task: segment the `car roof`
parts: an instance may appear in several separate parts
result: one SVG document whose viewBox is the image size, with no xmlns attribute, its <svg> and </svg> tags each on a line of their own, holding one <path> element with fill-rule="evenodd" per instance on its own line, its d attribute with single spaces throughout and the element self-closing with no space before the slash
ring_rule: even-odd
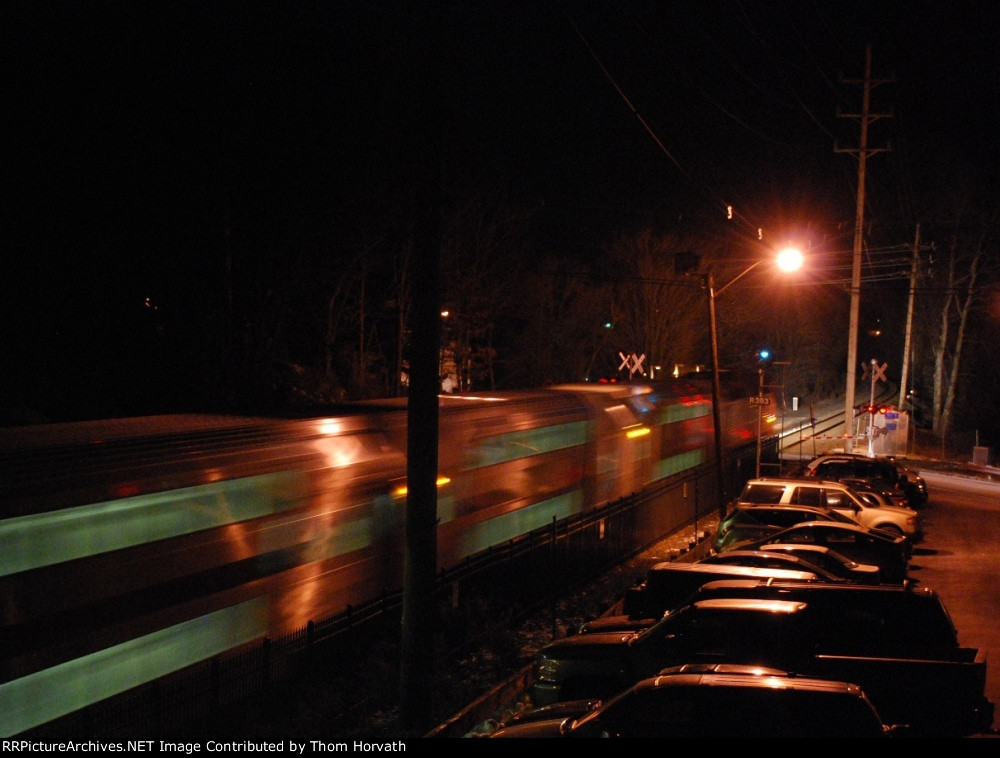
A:
<svg viewBox="0 0 1000 758">
<path fill-rule="evenodd" d="M 820 553 L 835 553 L 836 551 L 828 546 L 809 543 L 774 543 L 763 546 L 758 550 L 768 552 L 779 552 L 787 550 L 801 550 Z"/>
<path fill-rule="evenodd" d="M 747 485 L 761 484 L 780 485 L 784 484 L 793 485 L 824 486 L 847 488 L 848 486 L 837 480 L 822 479 L 809 476 L 784 476 L 782 477 L 767 477 L 751 479 L 747 481 Z"/>
<path fill-rule="evenodd" d="M 905 536 L 894 537 L 888 533 L 866 527 L 862 525 L 836 521 L 807 521 L 792 525 L 769 536 L 768 539 L 772 539 L 792 530 L 800 530 L 808 528 L 836 529 L 861 533 L 882 540 L 891 544 L 906 541 Z"/>
<path fill-rule="evenodd" d="M 792 511 L 821 512 L 826 513 L 834 509 L 828 508 L 829 507 L 789 503 L 757 503 L 744 502 L 733 505 L 733 510 L 750 510 L 748 511 L 767 509 L 772 509 L 786 511 Z"/>
<path fill-rule="evenodd" d="M 888 584 L 828 583 L 822 582 L 814 583 L 786 582 L 766 580 L 726 579 L 709 582 L 698 589 L 698 593 L 724 592 L 731 589 L 737 590 L 754 589 L 760 587 L 784 590 L 791 592 L 823 592 L 879 594 L 886 594 L 937 597 L 936 591 L 926 587 L 918 587 L 910 583 Z"/>
<path fill-rule="evenodd" d="M 861 453 L 838 451 L 832 451 L 814 456 L 809 462 L 811 462 L 828 458 L 839 457 L 857 459 L 893 460 L 885 456 L 872 456 Z"/>
<path fill-rule="evenodd" d="M 810 460 L 805 464 L 807 468 L 816 463 L 839 459 L 844 460 L 858 461 L 863 460 L 879 462 L 897 466 L 902 465 L 892 458 L 885 456 L 869 456 L 864 454 L 839 452 L 818 455 Z"/>
<path fill-rule="evenodd" d="M 781 531 L 783 532 L 792 529 L 800 529 L 808 527 L 813 527 L 834 528 L 864 533 L 867 534 L 873 533 L 874 530 L 870 529 L 859 524 L 854 524 L 845 522 L 827 521 L 807 521 L 792 525 Z"/>
<path fill-rule="evenodd" d="M 789 672 L 781 669 L 753 664 L 746 664 L 726 662 L 695 662 L 680 664 L 664 668 L 659 672 L 659 676 L 666 676 L 682 674 L 702 674 L 711 673 L 745 675 L 765 675 L 788 676 Z"/>
<path fill-rule="evenodd" d="M 862 562 L 841 553 L 834 548 L 824 545 L 812 543 L 772 543 L 761 545 L 755 549 L 765 552 L 773 552 L 781 554 L 793 552 L 800 552 L 822 554 L 828 555 L 848 565 L 853 565 L 855 570 L 862 573 L 878 571 L 878 566 Z M 809 558 L 805 558 L 807 563 Z"/>
<path fill-rule="evenodd" d="M 819 579 L 826 581 L 841 580 L 841 578 L 821 567 L 810 563 L 805 559 L 780 550 L 734 549 L 717 553 L 713 558 L 713 562 L 704 565 L 723 565 L 740 567 L 739 559 L 757 558 L 770 560 L 777 559 L 788 562 L 788 566 L 798 566 L 802 571 L 815 573 Z M 786 570 L 794 571 L 798 569 L 790 568 Z M 779 571 L 787 569 L 778 568 Z"/>
<path fill-rule="evenodd" d="M 778 600 L 754 598 L 710 598 L 693 602 L 693 606 L 700 610 L 730 610 L 752 612 L 764 612 L 776 614 L 786 614 L 791 615 L 799 613 L 806 608 L 807 603 L 799 601 Z"/>
<path fill-rule="evenodd" d="M 750 557 L 773 558 L 778 551 L 772 550 L 765 551 L 754 549 L 741 549 L 726 551 L 715 556 L 716 558 L 727 557 L 731 558 L 738 557 Z M 804 563 L 805 561 L 794 556 L 777 556 L 792 562 L 799 562 Z"/>
<path fill-rule="evenodd" d="M 678 673 L 662 674 L 638 683 L 637 688 L 651 688 L 696 686 L 723 686 L 733 688 L 758 688 L 802 690 L 849 693 L 860 697 L 863 690 L 856 684 L 837 680 L 821 679 L 781 673 L 777 674 L 772 673 L 752 675 L 733 673 Z"/>
<path fill-rule="evenodd" d="M 818 576 L 810 570 L 778 569 L 695 562 L 664 562 L 653 565 L 648 572 L 667 571 L 702 573 L 713 573 L 745 576 L 747 578 L 777 578 L 800 579 L 814 579 Z"/>
</svg>

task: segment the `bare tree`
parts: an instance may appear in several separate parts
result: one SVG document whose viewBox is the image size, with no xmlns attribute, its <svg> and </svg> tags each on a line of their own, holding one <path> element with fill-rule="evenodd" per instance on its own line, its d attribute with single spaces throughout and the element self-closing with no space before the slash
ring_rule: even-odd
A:
<svg viewBox="0 0 1000 758">
<path fill-rule="evenodd" d="M 947 437 L 952 421 L 957 391 L 961 386 L 963 358 L 971 318 L 983 308 L 984 298 L 980 286 L 985 261 L 992 248 L 995 256 L 997 213 L 991 218 L 970 243 L 964 243 L 958 230 L 953 233 L 948 251 L 946 279 L 939 316 L 939 331 L 933 347 L 934 363 L 933 386 L 933 431 L 943 439 Z"/>
<path fill-rule="evenodd" d="M 520 283 L 523 277 L 525 253 L 524 240 L 529 215 L 502 203 L 488 202 L 478 193 L 470 193 L 446 215 L 442 247 L 442 303 L 449 313 L 442 323 L 442 374 L 456 374 L 459 389 L 496 388 L 494 333 L 497 321 L 520 302 Z"/>
<path fill-rule="evenodd" d="M 687 252 L 684 241 L 673 235 L 665 235 L 648 226 L 637 231 L 624 233 L 610 244 L 607 251 L 608 258 L 614 260 L 620 274 L 615 279 L 616 316 L 614 326 L 621 353 L 647 356 L 644 367 L 658 366 L 667 374 L 677 365 L 692 365 L 697 363 L 705 332 L 705 295 L 697 277 L 683 277 L 676 273 L 675 260 L 678 253 Z"/>
<path fill-rule="evenodd" d="M 580 261 L 554 256 L 533 266 L 520 283 L 517 308 L 509 313 L 503 328 L 508 347 L 504 360 L 505 373 L 512 387 L 532 387 L 578 381 L 592 381 L 613 374 L 616 369 L 617 335 L 612 327 L 616 319 L 615 293 L 610 283 L 586 269 Z"/>
</svg>

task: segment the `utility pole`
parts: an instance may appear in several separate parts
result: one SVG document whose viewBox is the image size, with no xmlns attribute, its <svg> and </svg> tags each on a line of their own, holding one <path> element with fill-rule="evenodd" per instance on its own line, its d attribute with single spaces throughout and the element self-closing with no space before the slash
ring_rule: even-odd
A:
<svg viewBox="0 0 1000 758">
<path fill-rule="evenodd" d="M 893 114 L 871 114 L 870 109 L 870 99 L 872 87 L 892 80 L 871 80 L 871 43 L 866 46 L 865 79 L 841 79 L 846 83 L 863 84 L 863 104 L 861 114 L 841 114 L 838 109 L 838 117 L 859 119 L 861 126 L 860 144 L 857 149 L 839 148 L 835 145 L 834 152 L 846 152 L 858 154 L 859 168 L 852 270 L 851 297 L 845 402 L 845 452 L 853 452 L 853 439 L 851 433 L 853 425 L 857 366 L 857 344 L 859 324 L 861 267 L 863 235 L 866 172 L 867 156 L 892 148 L 875 149 L 868 146 L 868 124 L 880 118 L 889 117 Z"/>
<path fill-rule="evenodd" d="M 441 305 L 440 251 L 442 242 L 443 165 L 448 139 L 448 103 L 460 101 L 446 81 L 450 48 L 429 44 L 433 31 L 443 24 L 442 11 L 430 3 L 413 5 L 408 16 L 403 52 L 409 56 L 410 65 L 405 73 L 420 94 L 405 104 L 411 106 L 405 148 L 416 157 L 398 181 L 409 191 L 412 211 L 412 245 L 407 275 L 412 285 L 410 375 L 407 406 L 407 485 L 403 599 L 400 642 L 400 716 L 407 730 L 423 732 L 431 725 L 433 716 L 436 627 L 434 591 L 437 573 L 437 479 L 438 475 Z"/>
<path fill-rule="evenodd" d="M 906 409 L 907 387 L 911 345 L 912 326 L 914 306 L 916 281 L 918 269 L 920 242 L 920 226 L 918 222 L 916 229 L 911 270 L 904 344 L 903 357 L 898 407 L 901 411 Z"/>
</svg>

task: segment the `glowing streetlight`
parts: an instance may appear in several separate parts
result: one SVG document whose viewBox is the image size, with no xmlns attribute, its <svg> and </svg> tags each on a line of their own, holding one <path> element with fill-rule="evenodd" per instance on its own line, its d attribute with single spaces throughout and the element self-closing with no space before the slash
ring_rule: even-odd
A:
<svg viewBox="0 0 1000 758">
<path fill-rule="evenodd" d="M 720 407 L 721 395 L 715 301 L 716 297 L 726 289 L 758 266 L 773 261 L 780 270 L 787 272 L 796 270 L 802 266 L 803 254 L 795 248 L 786 248 L 779 253 L 776 259 L 763 259 L 756 261 L 722 287 L 716 289 L 711 271 L 705 277 L 705 286 L 708 296 L 712 366 L 713 422 L 719 499 L 718 508 L 720 518 L 724 517 L 727 501 Z"/>
<path fill-rule="evenodd" d="M 786 272 L 790 272 L 800 269 L 803 264 L 803 255 L 801 251 L 796 248 L 786 248 L 779 252 L 777 259 L 777 264 L 780 269 Z"/>
</svg>

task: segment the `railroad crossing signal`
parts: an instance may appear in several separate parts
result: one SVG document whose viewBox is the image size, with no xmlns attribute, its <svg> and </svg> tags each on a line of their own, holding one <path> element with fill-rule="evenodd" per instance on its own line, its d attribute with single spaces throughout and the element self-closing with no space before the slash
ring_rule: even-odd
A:
<svg viewBox="0 0 1000 758">
<path fill-rule="evenodd" d="M 885 372 L 888 367 L 887 361 L 879 367 L 873 358 L 870 364 L 862 364 L 863 375 L 862 376 L 862 382 L 871 378 L 873 383 L 880 380 L 887 383 Z M 870 367 L 871 373 L 868 372 Z"/>
<path fill-rule="evenodd" d="M 868 404 L 860 408 L 860 413 L 867 413 L 873 415 L 873 416 L 877 414 L 885 416 L 890 411 L 890 407 L 886 405 L 882 405 Z"/>
<path fill-rule="evenodd" d="M 646 358 L 645 353 L 638 357 L 634 352 L 628 356 L 619 351 L 619 356 L 622 360 L 618 370 L 620 371 L 627 368 L 629 372 L 630 378 L 637 373 L 645 376 L 645 371 L 641 368 Z"/>
</svg>

